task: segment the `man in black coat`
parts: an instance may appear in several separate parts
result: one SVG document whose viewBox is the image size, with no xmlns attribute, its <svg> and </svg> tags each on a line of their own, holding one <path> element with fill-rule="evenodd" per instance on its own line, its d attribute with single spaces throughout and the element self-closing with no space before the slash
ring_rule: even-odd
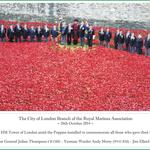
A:
<svg viewBox="0 0 150 150">
<path fill-rule="evenodd" d="M 130 51 L 131 53 L 135 53 L 136 47 L 136 35 L 135 37 L 134 33 L 132 33 L 130 39 Z"/>
<path fill-rule="evenodd" d="M 72 41 L 72 27 L 71 23 L 69 23 L 66 30 L 68 31 L 66 31 L 67 33 L 67 44 L 70 45 L 71 45 Z"/>
<path fill-rule="evenodd" d="M 148 34 L 148 35 L 145 39 L 145 44 L 144 42 L 145 48 L 145 54 L 146 56 L 150 56 L 150 34 Z"/>
<path fill-rule="evenodd" d="M 12 25 L 9 26 L 11 27 L 9 27 L 7 32 L 7 36 L 9 40 L 9 42 L 13 42 L 14 40 L 15 33 Z"/>
<path fill-rule="evenodd" d="M 37 42 L 41 42 L 42 40 L 42 30 L 40 26 L 38 26 L 36 30 L 36 34 Z"/>
<path fill-rule="evenodd" d="M 80 46 L 84 47 L 82 46 L 84 46 L 84 42 L 85 34 L 86 27 L 83 21 L 82 20 L 79 30 L 80 44 Z"/>
<path fill-rule="evenodd" d="M 92 48 L 93 42 L 94 37 L 95 39 L 95 32 L 93 28 L 91 27 L 93 26 L 90 26 L 87 34 L 87 40 L 89 48 Z"/>
<path fill-rule="evenodd" d="M 118 41 L 118 48 L 121 50 L 123 50 L 123 46 L 124 42 L 125 38 L 124 40 L 124 36 L 122 32 L 122 31 L 119 32 Z"/>
<path fill-rule="evenodd" d="M 20 24 L 18 22 L 14 29 L 15 35 L 15 42 L 19 42 L 17 41 L 21 42 L 22 30 L 22 28 Z"/>
<path fill-rule="evenodd" d="M 46 26 L 48 25 L 44 25 L 43 31 L 43 35 L 45 39 L 45 42 L 48 42 L 48 38 L 50 35 L 50 31 L 48 27 Z"/>
<path fill-rule="evenodd" d="M 130 41 L 131 35 L 130 31 L 128 31 L 125 36 L 125 38 L 126 50 L 129 51 L 130 49 L 129 44 L 130 46 Z"/>
<path fill-rule="evenodd" d="M 31 28 L 29 30 L 30 41 L 33 42 L 34 42 L 35 36 L 36 35 L 36 31 L 34 27 L 35 26 L 31 26 Z"/>
<path fill-rule="evenodd" d="M 110 44 L 109 44 L 112 37 L 112 33 L 110 32 L 109 28 L 108 28 L 105 34 L 105 40 L 107 49 L 108 48 L 110 48 Z"/>
<path fill-rule="evenodd" d="M 23 41 L 26 42 L 28 38 L 29 34 L 29 30 L 26 24 L 25 24 L 23 28 L 22 27 L 22 31 Z"/>
<path fill-rule="evenodd" d="M 114 39 L 114 45 L 115 49 L 118 49 L 119 43 L 118 44 L 119 39 L 119 35 L 120 33 L 119 28 L 115 34 Z"/>
<path fill-rule="evenodd" d="M 100 43 L 99 44 L 103 46 L 104 44 L 105 36 L 105 32 L 103 28 L 101 28 L 101 29 L 98 34 L 99 34 L 99 41 Z"/>
<path fill-rule="evenodd" d="M 2 26 L 1 24 L 0 31 L 0 38 L 2 42 L 4 42 L 6 37 L 6 29 L 3 24 Z"/>
<path fill-rule="evenodd" d="M 142 54 L 143 40 L 141 35 L 139 34 L 136 41 L 136 51 L 138 54 Z"/>
</svg>

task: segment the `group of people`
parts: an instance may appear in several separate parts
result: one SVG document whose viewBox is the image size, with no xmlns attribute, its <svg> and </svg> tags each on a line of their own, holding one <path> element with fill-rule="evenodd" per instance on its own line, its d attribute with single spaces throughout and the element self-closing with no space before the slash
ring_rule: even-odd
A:
<svg viewBox="0 0 150 150">
<path fill-rule="evenodd" d="M 116 49 L 129 51 L 131 53 L 143 54 L 142 53 L 143 46 L 145 46 L 145 54 L 146 56 L 150 56 L 150 34 L 148 34 L 148 36 L 144 39 L 143 39 L 141 34 L 140 34 L 136 37 L 134 33 L 131 33 L 129 30 L 124 36 L 123 32 L 118 29 L 115 34 L 114 37 L 114 48 Z M 111 33 L 108 28 L 105 32 L 103 28 L 101 28 L 101 30 L 99 32 L 99 37 L 100 45 L 101 45 L 105 46 L 104 45 L 109 48 L 110 46 L 110 42 L 112 37 L 112 33 Z M 124 50 L 124 46 L 125 44 L 125 48 Z"/>
<path fill-rule="evenodd" d="M 44 26 L 42 29 L 39 25 L 37 28 L 34 28 L 34 26 L 31 26 L 31 28 L 28 28 L 26 24 L 22 27 L 18 22 L 16 26 L 10 25 L 11 26 L 7 29 L 3 26 L 5 25 L 1 25 L 0 30 L 0 38 L 2 42 L 6 41 L 6 37 L 8 38 L 9 42 L 15 42 L 13 41 L 17 42 L 28 41 L 28 39 L 29 37 L 31 42 L 35 41 L 35 39 L 39 42 L 43 41 L 42 40 L 42 36 L 44 36 L 45 41 L 48 41 L 48 38 L 50 34 L 50 31 L 48 27 L 46 26 L 48 25 L 44 25 Z"/>
<path fill-rule="evenodd" d="M 71 23 L 68 24 L 64 21 L 60 20 L 60 21 L 57 26 L 55 24 L 50 30 L 47 25 L 44 25 L 44 27 L 39 26 L 36 28 L 32 25 L 29 29 L 26 24 L 22 27 L 18 22 L 16 26 L 11 25 L 7 30 L 2 24 L 0 27 L 0 39 L 2 42 L 6 41 L 6 35 L 10 42 L 16 41 L 14 42 L 28 41 L 29 38 L 31 42 L 37 41 L 40 42 L 44 39 L 47 43 L 49 39 L 50 36 L 53 42 L 58 42 L 58 36 L 61 36 L 61 41 L 59 42 L 63 45 L 71 45 L 72 43 L 75 45 L 80 44 L 83 48 L 86 43 L 90 48 L 93 46 L 93 41 L 95 38 L 95 32 L 92 26 L 86 21 L 82 21 L 80 24 L 76 18 L 71 25 Z M 129 31 L 125 34 L 120 30 L 118 29 L 115 34 L 114 37 L 114 48 L 116 49 L 129 51 L 131 53 L 135 53 L 142 54 L 142 50 L 144 45 L 145 47 L 145 55 L 146 55 L 150 56 L 150 34 L 144 39 L 143 39 L 141 34 L 140 34 L 136 37 L 134 34 Z M 110 47 L 110 42 L 112 39 L 112 34 L 108 27 L 105 31 L 102 27 L 98 33 L 99 45 L 104 46 L 108 48 Z M 124 48 L 125 45 L 125 50 Z"/>
<path fill-rule="evenodd" d="M 141 34 L 138 34 L 137 38 L 134 33 L 129 31 L 126 31 L 128 32 L 124 35 L 122 31 L 118 31 L 120 30 L 118 29 L 115 34 L 114 39 L 114 45 L 115 49 L 117 49 L 124 50 L 123 45 L 125 45 L 125 50 L 130 51 L 128 52 L 133 53 L 142 54 L 142 50 L 145 45 L 145 55 L 146 55 L 150 56 L 150 34 L 148 34 L 148 35 L 144 40 Z"/>
</svg>

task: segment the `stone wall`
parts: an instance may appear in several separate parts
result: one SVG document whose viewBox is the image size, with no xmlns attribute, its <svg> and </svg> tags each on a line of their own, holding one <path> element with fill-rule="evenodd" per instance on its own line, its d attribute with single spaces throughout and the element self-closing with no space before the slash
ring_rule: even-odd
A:
<svg viewBox="0 0 150 150">
<path fill-rule="evenodd" d="M 70 18 L 74 17 L 79 18 L 86 18 L 102 24 L 105 22 L 106 23 L 112 25 L 117 23 L 123 26 L 123 24 L 126 25 L 132 23 L 137 24 L 138 27 L 142 27 L 149 28 L 150 26 L 150 13 L 149 9 L 150 7 L 150 3 L 110 3 L 106 2 L 104 3 L 1 3 L 0 6 L 0 19 L 4 18 L 12 20 L 15 19 L 21 20 L 22 19 L 30 21 L 49 21 L 56 20 L 61 16 L 65 18 Z"/>
</svg>

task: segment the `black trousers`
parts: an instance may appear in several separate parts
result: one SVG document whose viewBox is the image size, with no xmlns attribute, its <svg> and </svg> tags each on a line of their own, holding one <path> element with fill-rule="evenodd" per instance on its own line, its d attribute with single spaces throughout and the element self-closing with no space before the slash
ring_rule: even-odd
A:
<svg viewBox="0 0 150 150">
<path fill-rule="evenodd" d="M 91 47 L 92 47 L 93 43 L 93 39 L 88 39 L 88 46 Z"/>
<path fill-rule="evenodd" d="M 71 45 L 71 40 L 72 42 L 71 35 L 72 34 L 67 34 L 67 44 L 70 45 Z"/>
<path fill-rule="evenodd" d="M 15 42 L 19 42 L 17 41 L 21 42 L 21 36 L 15 36 Z"/>
</svg>

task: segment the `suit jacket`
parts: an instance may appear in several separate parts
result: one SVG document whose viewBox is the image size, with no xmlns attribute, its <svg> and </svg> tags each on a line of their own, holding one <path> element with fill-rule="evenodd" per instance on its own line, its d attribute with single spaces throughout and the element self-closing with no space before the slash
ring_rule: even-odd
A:
<svg viewBox="0 0 150 150">
<path fill-rule="evenodd" d="M 144 44 L 147 49 L 150 48 L 150 39 L 148 40 L 146 36 L 145 41 L 145 43 Z"/>
<path fill-rule="evenodd" d="M 5 27 L 2 31 L 0 27 L 0 38 L 5 38 L 6 36 L 6 29 Z"/>
<path fill-rule="evenodd" d="M 9 39 L 14 39 L 15 34 L 14 29 L 12 30 L 9 28 L 7 32 L 7 35 Z"/>
<path fill-rule="evenodd" d="M 50 30 L 48 28 L 47 32 L 46 29 L 43 28 L 42 30 L 44 37 L 48 38 L 50 34 Z"/>
<path fill-rule="evenodd" d="M 21 25 L 19 29 L 16 25 L 14 29 L 15 35 L 17 37 L 23 36 L 22 35 L 22 29 Z"/>
<path fill-rule="evenodd" d="M 36 32 L 36 30 L 34 29 L 29 29 L 29 34 L 31 38 L 35 38 Z"/>
<path fill-rule="evenodd" d="M 112 33 L 110 32 L 107 33 L 106 31 L 105 36 L 105 40 L 106 42 L 110 42 L 112 35 Z"/>
<path fill-rule="evenodd" d="M 29 29 L 27 28 L 28 29 L 23 28 L 22 31 L 23 38 L 26 39 L 29 35 Z"/>
</svg>

